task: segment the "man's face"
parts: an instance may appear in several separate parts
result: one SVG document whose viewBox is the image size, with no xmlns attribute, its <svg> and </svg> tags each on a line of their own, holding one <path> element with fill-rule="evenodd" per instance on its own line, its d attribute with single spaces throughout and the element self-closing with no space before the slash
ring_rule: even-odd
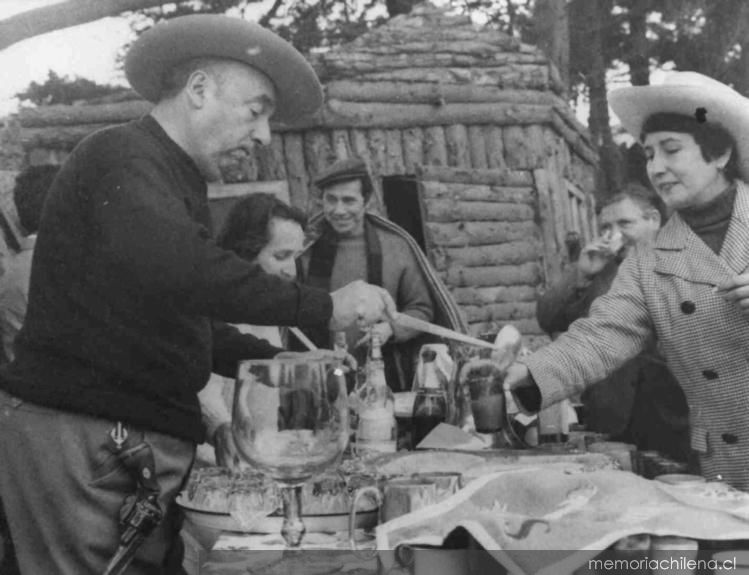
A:
<svg viewBox="0 0 749 575">
<path fill-rule="evenodd" d="M 256 145 L 267 145 L 271 139 L 269 119 L 274 111 L 275 101 L 275 89 L 269 78 L 259 71 L 239 63 L 228 62 L 218 69 L 208 73 L 198 97 L 200 106 L 196 112 L 193 134 L 195 152 L 191 154 L 208 181 L 215 181 L 221 179 L 221 166 L 238 162 L 248 157 Z"/>
<path fill-rule="evenodd" d="M 629 198 L 626 198 L 603 208 L 599 216 L 599 224 L 601 236 L 604 240 L 610 241 L 620 234 L 625 253 L 635 245 L 647 245 L 653 241 L 660 226 L 660 218 L 656 209 L 644 209 L 636 202 Z"/>
<path fill-rule="evenodd" d="M 354 237 L 362 235 L 364 230 L 364 219 L 366 204 L 362 191 L 362 180 L 356 179 L 332 184 L 325 188 L 322 195 L 323 211 L 325 217 L 332 227 L 340 236 L 349 237 Z"/>
</svg>

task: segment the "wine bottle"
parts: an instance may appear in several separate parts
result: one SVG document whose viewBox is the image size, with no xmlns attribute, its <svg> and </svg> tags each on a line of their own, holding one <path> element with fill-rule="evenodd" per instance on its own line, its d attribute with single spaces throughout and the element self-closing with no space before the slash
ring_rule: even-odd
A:
<svg viewBox="0 0 749 575">
<path fill-rule="evenodd" d="M 366 380 L 357 394 L 358 423 L 356 435 L 356 451 L 358 455 L 364 456 L 379 453 L 388 453 L 397 451 L 397 426 L 395 416 L 394 396 L 387 384 L 379 336 L 372 334 L 370 356 L 367 363 L 366 372 Z"/>
<path fill-rule="evenodd" d="M 438 424 L 446 421 L 448 412 L 448 380 L 436 369 L 436 351 L 427 348 L 421 353 L 422 363 L 422 376 L 421 381 L 417 381 L 416 397 L 414 403 L 412 421 L 412 443 L 415 448 Z"/>
</svg>

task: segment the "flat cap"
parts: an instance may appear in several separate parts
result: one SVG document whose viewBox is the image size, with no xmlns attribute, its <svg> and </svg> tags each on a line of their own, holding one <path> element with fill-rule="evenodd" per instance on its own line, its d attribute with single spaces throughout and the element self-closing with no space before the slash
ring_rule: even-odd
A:
<svg viewBox="0 0 749 575">
<path fill-rule="evenodd" d="M 333 184 L 353 180 L 362 180 L 363 184 L 362 191 L 364 198 L 368 198 L 372 191 L 372 187 L 371 176 L 366 163 L 361 158 L 355 157 L 350 158 L 338 161 L 328 167 L 319 174 L 314 181 L 315 186 L 321 190 Z"/>
</svg>

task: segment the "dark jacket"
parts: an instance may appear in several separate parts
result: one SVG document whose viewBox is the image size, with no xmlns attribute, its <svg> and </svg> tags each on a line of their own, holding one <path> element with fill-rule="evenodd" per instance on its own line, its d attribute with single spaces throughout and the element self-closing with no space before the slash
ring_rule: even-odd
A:
<svg viewBox="0 0 749 575">
<path fill-rule="evenodd" d="M 230 362 L 249 356 L 269 357 L 277 349 L 241 335 L 219 322 L 313 326 L 327 325 L 333 309 L 329 294 L 267 275 L 232 253 L 218 248 L 211 237 L 206 185 L 194 162 L 149 115 L 137 121 L 97 132 L 84 140 L 66 160 L 48 195 L 42 217 L 32 269 L 28 313 L 16 343 L 16 358 L 1 374 L 0 387 L 21 398 L 39 404 L 125 422 L 198 442 L 204 438 L 197 393 L 206 383 L 215 361 Z"/>
</svg>

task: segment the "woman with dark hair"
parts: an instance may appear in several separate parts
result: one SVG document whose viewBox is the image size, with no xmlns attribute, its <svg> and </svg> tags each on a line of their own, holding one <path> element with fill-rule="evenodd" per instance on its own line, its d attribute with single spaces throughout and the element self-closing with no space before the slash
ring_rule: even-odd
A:
<svg viewBox="0 0 749 575">
<path fill-rule="evenodd" d="M 749 179 L 749 100 L 722 83 L 692 72 L 673 73 L 663 85 L 623 88 L 610 94 L 609 102 L 627 130 L 641 141 L 647 160 L 647 172 L 654 189 L 673 213 L 650 248 L 637 250 L 624 260 L 609 292 L 593 302 L 590 317 L 575 321 L 568 331 L 551 344 L 510 367 L 505 383 L 525 409 L 534 410 L 548 406 L 605 378 L 655 338 L 688 400 L 691 447 L 697 454 L 702 474 L 708 479 L 722 481 L 742 490 L 749 490 L 749 362 L 749 188 L 745 182 Z"/>
<path fill-rule="evenodd" d="M 303 248 L 305 217 L 300 210 L 283 202 L 271 194 L 259 193 L 243 198 L 231 210 L 224 225 L 217 238 L 217 243 L 223 248 L 232 251 L 249 262 L 257 265 L 266 273 L 292 280 L 296 278 L 296 260 Z M 236 467 L 240 463 L 231 438 L 230 424 L 231 418 L 230 411 L 233 399 L 233 380 L 213 373 L 208 383 L 199 395 L 209 438 L 214 446 L 216 464 Z M 287 329 L 273 326 L 236 325 L 240 331 L 264 339 L 279 348 L 287 348 Z M 197 458 L 203 463 L 213 464 L 213 450 L 199 445 Z"/>
</svg>

